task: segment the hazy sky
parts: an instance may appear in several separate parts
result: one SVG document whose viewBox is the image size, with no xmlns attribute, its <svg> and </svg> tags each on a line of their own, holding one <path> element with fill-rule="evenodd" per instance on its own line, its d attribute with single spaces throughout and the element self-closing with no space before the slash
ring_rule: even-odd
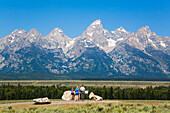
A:
<svg viewBox="0 0 170 113">
<path fill-rule="evenodd" d="M 30 31 L 30 29 L 34 28 L 36 29 L 45 36 L 51 32 L 54 28 L 58 27 L 63 30 L 66 35 L 72 38 L 76 37 L 82 34 L 82 33 L 94 20 L 101 19 L 104 28 L 110 31 L 114 30 L 120 26 L 124 27 L 127 31 L 132 32 L 136 32 L 140 28 L 144 26 L 150 26 L 151 30 L 157 34 L 163 36 L 170 36 L 170 0 L 0 0 L 0 38 L 1 38 L 9 34 L 16 29 L 25 29 L 26 31 Z"/>
</svg>

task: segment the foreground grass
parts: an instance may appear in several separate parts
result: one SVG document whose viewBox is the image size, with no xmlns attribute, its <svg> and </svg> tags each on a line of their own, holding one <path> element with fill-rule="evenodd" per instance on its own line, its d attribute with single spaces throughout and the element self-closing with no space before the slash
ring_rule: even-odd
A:
<svg viewBox="0 0 170 113">
<path fill-rule="evenodd" d="M 143 113 L 141 112 L 150 113 L 169 113 L 170 111 L 170 104 L 166 103 L 158 105 L 134 104 L 120 104 L 122 103 L 117 104 L 113 103 L 101 104 L 98 103 L 94 104 L 90 104 L 89 103 L 79 106 L 75 106 L 75 105 L 67 107 L 68 106 L 63 107 L 59 106 L 51 107 L 35 107 L 20 109 L 14 109 L 11 107 L 5 107 L 0 110 L 0 112 L 5 113 L 39 113 L 99 113 L 97 112 L 106 113 L 113 113 L 111 112 L 118 113 L 123 113 L 121 112 L 128 113 Z"/>
<path fill-rule="evenodd" d="M 170 104 L 170 100 L 121 100 L 119 101 L 124 102 L 131 103 L 129 102 L 142 103 L 166 103 Z"/>
<path fill-rule="evenodd" d="M 1 99 L 0 104 L 5 104 L 14 103 L 27 102 L 32 102 L 34 100 L 2 100 Z"/>
<path fill-rule="evenodd" d="M 31 100 L 0 100 L 0 104 L 7 104 L 14 103 L 27 102 L 33 102 L 32 98 Z M 62 99 L 60 99 L 49 99 L 52 101 L 58 101 Z"/>
<path fill-rule="evenodd" d="M 170 104 L 170 100 L 113 100 L 115 101 L 119 101 L 125 103 L 166 103 Z M 1 99 L 0 104 L 7 104 L 14 103 L 27 102 L 33 102 L 32 98 L 31 100 L 2 100 Z M 60 101 L 63 99 L 49 99 L 52 101 Z"/>
</svg>

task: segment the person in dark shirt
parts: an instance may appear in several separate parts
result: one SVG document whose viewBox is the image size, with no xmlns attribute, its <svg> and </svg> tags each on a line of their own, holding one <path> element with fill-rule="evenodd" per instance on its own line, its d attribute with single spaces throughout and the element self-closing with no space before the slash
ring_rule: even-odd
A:
<svg viewBox="0 0 170 113">
<path fill-rule="evenodd" d="M 74 100 L 75 95 L 73 87 L 72 86 L 71 92 L 72 100 Z"/>
</svg>

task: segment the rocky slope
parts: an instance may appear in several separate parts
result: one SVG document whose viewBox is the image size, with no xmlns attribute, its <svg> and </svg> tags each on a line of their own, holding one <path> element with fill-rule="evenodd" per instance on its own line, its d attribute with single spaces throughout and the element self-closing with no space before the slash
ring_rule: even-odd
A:
<svg viewBox="0 0 170 113">
<path fill-rule="evenodd" d="M 152 32 L 148 26 L 143 27 L 139 29 L 136 33 L 132 33 L 128 32 L 122 27 L 110 32 L 110 34 L 108 30 L 104 29 L 101 23 L 101 20 L 96 20 L 83 32 L 81 36 L 72 39 L 65 35 L 61 29 L 57 28 L 53 30 L 45 37 L 37 31 L 38 30 L 33 29 L 28 32 L 24 30 L 15 30 L 9 35 L 5 37 L 0 39 L 0 74 L 33 73 L 45 73 L 68 74 L 94 74 L 98 74 L 106 76 L 116 76 L 119 74 L 123 74 L 129 76 L 149 76 L 170 75 L 170 37 L 163 37 L 156 35 L 156 33 Z"/>
</svg>

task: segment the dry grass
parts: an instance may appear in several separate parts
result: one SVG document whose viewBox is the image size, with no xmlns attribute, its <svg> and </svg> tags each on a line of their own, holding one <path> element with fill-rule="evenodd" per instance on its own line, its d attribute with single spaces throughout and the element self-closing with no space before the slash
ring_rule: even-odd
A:
<svg viewBox="0 0 170 113">
<path fill-rule="evenodd" d="M 32 102 L 32 100 L 2 100 L 1 99 L 0 104 L 6 104 L 13 103 L 26 102 Z"/>
<path fill-rule="evenodd" d="M 33 102 L 32 98 L 31 100 L 2 100 L 1 99 L 0 104 L 7 104 L 14 103 L 27 102 Z M 52 101 L 61 101 L 61 99 L 49 99 Z"/>
<path fill-rule="evenodd" d="M 145 105 L 143 104 L 150 105 L 158 105 L 166 103 L 170 104 L 170 100 L 122 100 L 121 103 L 126 104 L 132 104 L 139 105 L 137 104 Z"/>
<path fill-rule="evenodd" d="M 80 107 L 84 105 L 85 104 L 87 103 L 80 104 L 76 103 L 73 103 L 71 100 L 69 104 L 42 104 L 38 105 L 36 104 L 20 105 L 16 105 L 11 107 L 14 109 L 24 109 L 24 108 L 26 109 L 36 107 L 34 108 L 45 107 L 61 107 L 65 109 L 70 109 L 72 107 Z M 129 104 L 138 105 L 160 105 L 166 103 L 170 104 L 170 100 L 117 100 L 115 101 L 119 101 L 118 104 L 122 104 L 125 105 Z M 105 103 L 99 103 L 102 104 L 107 104 Z M 21 102 L 19 99 L 18 102 Z M 57 100 L 53 100 L 51 101 L 55 101 Z M 0 106 L 0 110 L 2 109 Z M 17 100 L 14 101 L 17 102 Z M 110 101 L 109 99 L 108 102 Z M 70 104 L 71 103 L 73 104 Z"/>
<path fill-rule="evenodd" d="M 169 86 L 170 84 L 170 82 L 158 81 L 78 81 L 74 80 L 76 81 L 71 80 L 70 82 L 70 80 L 60 81 L 49 80 L 47 81 L 0 81 L 1 84 L 6 84 L 6 86 L 9 82 L 10 85 L 18 85 L 20 82 L 20 84 L 25 86 L 27 85 L 44 86 L 58 85 L 65 86 L 75 87 L 75 86 L 84 84 L 85 86 L 92 87 L 103 87 L 105 85 L 106 87 L 110 87 L 110 86 L 114 87 L 129 88 L 129 87 L 136 88 L 144 88 L 148 86 L 154 86 L 152 87 L 159 86 Z"/>
<path fill-rule="evenodd" d="M 36 107 L 63 107 L 65 109 L 69 109 L 71 107 L 80 107 L 84 105 L 82 104 L 57 104 L 59 105 L 53 104 L 47 104 L 39 105 L 32 104 L 28 105 L 19 105 L 13 106 L 13 109 L 22 109 L 27 108 L 25 109 L 34 107 L 38 108 Z"/>
</svg>

